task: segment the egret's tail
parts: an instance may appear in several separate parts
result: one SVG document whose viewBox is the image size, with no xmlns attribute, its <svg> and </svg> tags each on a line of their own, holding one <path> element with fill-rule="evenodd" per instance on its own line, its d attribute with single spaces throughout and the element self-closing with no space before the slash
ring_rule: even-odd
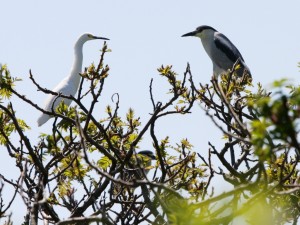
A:
<svg viewBox="0 0 300 225">
<path fill-rule="evenodd" d="M 43 125 L 45 123 L 50 119 L 50 116 L 46 114 L 43 114 L 38 118 L 37 123 L 39 127 Z"/>
</svg>

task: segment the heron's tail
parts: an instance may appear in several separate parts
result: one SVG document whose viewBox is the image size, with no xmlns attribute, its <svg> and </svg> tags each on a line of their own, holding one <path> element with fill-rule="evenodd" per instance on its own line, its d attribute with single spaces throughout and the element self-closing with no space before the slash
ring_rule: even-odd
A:
<svg viewBox="0 0 300 225">
<path fill-rule="evenodd" d="M 240 64 L 241 62 L 241 68 L 239 72 L 240 72 L 239 75 L 240 76 L 242 76 L 246 74 L 248 77 L 252 78 L 252 75 L 249 68 L 243 60 L 241 60 Z"/>
</svg>

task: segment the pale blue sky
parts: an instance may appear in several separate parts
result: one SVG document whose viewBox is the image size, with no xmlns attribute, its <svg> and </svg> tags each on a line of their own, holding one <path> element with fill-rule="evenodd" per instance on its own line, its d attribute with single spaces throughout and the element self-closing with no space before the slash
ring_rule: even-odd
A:
<svg viewBox="0 0 300 225">
<path fill-rule="evenodd" d="M 14 0 L 6 1 L 0 0 L 0 63 L 7 63 L 12 75 L 24 79 L 17 84 L 17 89 L 38 104 L 42 104 L 45 98 L 28 79 L 28 72 L 31 68 L 36 80 L 45 87 L 51 89 L 64 77 L 69 73 L 73 58 L 73 45 L 79 35 L 86 32 L 110 38 L 108 44 L 112 51 L 105 58 L 111 69 L 110 76 L 105 85 L 104 93 L 99 104 L 99 117 L 110 100 L 111 95 L 116 92 L 120 94 L 121 106 L 120 112 L 123 117 L 129 107 L 133 107 L 144 124 L 152 109 L 148 90 L 150 79 L 154 77 L 154 88 L 156 100 L 166 100 L 167 89 L 165 80 L 159 77 L 156 69 L 163 64 L 171 64 L 179 74 L 183 73 L 187 62 L 189 62 L 196 82 L 208 83 L 212 73 L 212 65 L 201 44 L 200 40 L 195 38 L 181 38 L 181 35 L 193 30 L 200 25 L 210 25 L 227 36 L 239 49 L 252 73 L 255 83 L 260 82 L 266 87 L 275 79 L 287 77 L 299 82 L 299 71 L 297 64 L 300 60 L 300 38 L 299 19 L 300 2 L 292 1 L 250 1 L 243 3 L 239 1 L 182 1 L 166 0 L 140 1 L 136 0 L 126 1 L 87 1 L 69 0 L 63 1 L 53 0 L 48 2 L 35 0 L 18 1 Z M 207 152 L 209 139 L 217 144 L 220 134 L 200 108 L 196 105 L 191 116 L 174 116 L 160 121 L 157 125 L 159 140 L 169 135 L 173 143 L 185 137 L 189 137 L 197 152 Z M 40 113 L 15 99 L 17 114 L 28 122 L 32 129 L 28 134 L 34 141 L 41 132 L 50 132 L 52 120 L 39 129 L 35 121 Z M 84 44 L 84 67 L 97 60 L 103 41 L 95 41 Z M 140 147 L 151 149 L 151 138 L 145 137 Z M 1 165 L 0 173 L 11 167 L 13 172 L 14 163 Z M 1 159 L 5 155 L 1 150 Z"/>
</svg>

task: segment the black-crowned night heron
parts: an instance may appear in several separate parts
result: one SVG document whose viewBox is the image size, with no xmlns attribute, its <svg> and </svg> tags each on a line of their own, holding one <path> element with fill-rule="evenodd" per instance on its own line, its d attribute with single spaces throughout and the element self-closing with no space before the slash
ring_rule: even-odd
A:
<svg viewBox="0 0 300 225">
<path fill-rule="evenodd" d="M 134 154 L 130 160 L 130 167 L 127 167 L 122 171 L 120 173 L 117 177 L 117 179 L 120 179 L 126 182 L 131 182 L 135 179 L 138 180 L 145 179 L 146 174 L 147 175 L 151 168 L 152 160 L 156 160 L 155 156 L 152 151 L 148 150 L 143 150 L 135 154 Z M 118 183 L 112 183 L 112 184 L 111 188 L 113 197 L 116 198 L 117 196 L 121 196 L 127 198 L 127 200 L 131 196 L 133 195 L 134 189 Z"/>
<path fill-rule="evenodd" d="M 60 93 L 67 96 L 75 96 L 76 93 L 79 86 L 80 81 L 81 77 L 80 74 L 82 71 L 82 67 L 83 55 L 82 51 L 84 43 L 90 40 L 100 39 L 105 40 L 110 40 L 103 37 L 98 37 L 88 33 L 84 33 L 79 37 L 74 46 L 74 53 L 75 57 L 73 66 L 69 75 L 60 82 L 53 90 L 53 92 Z M 60 102 L 63 100 L 66 105 L 69 106 L 71 102 L 71 99 L 64 99 L 55 95 L 49 95 L 44 104 L 43 110 L 50 112 L 56 109 Z M 43 113 L 37 120 L 38 126 L 40 126 L 47 122 L 52 116 Z"/>
<path fill-rule="evenodd" d="M 224 73 L 228 73 L 228 69 L 229 70 L 233 69 L 234 64 L 239 60 L 241 66 L 235 71 L 240 78 L 244 73 L 249 75 L 251 78 L 251 73 L 244 60 L 242 56 L 238 50 L 230 40 L 224 35 L 213 28 L 209 26 L 204 25 L 199 27 L 195 29 L 197 30 L 182 35 L 182 37 L 191 36 L 195 36 L 200 38 L 202 42 L 204 48 L 208 55 L 211 59 L 213 64 L 213 73 L 216 77 Z"/>
</svg>

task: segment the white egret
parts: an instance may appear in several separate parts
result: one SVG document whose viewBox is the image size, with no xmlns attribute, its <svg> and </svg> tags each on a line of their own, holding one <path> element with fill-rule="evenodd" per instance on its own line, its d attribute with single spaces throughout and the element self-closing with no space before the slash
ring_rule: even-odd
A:
<svg viewBox="0 0 300 225">
<path fill-rule="evenodd" d="M 74 53 L 75 57 L 72 69 L 71 70 L 70 75 L 63 79 L 53 90 L 53 92 L 60 93 L 66 96 L 75 96 L 80 82 L 81 76 L 79 75 L 82 70 L 83 52 L 82 54 L 83 45 L 86 41 L 97 39 L 110 40 L 103 37 L 98 37 L 88 33 L 84 33 L 79 37 L 74 46 Z M 56 95 L 49 95 L 44 104 L 43 110 L 47 111 L 52 112 L 53 109 L 54 111 L 61 101 L 64 100 L 64 103 L 69 106 L 72 100 L 68 99 L 64 99 L 60 96 L 58 99 Z M 51 117 L 50 115 L 44 113 L 37 119 L 38 126 L 40 126 L 47 122 Z"/>
</svg>

